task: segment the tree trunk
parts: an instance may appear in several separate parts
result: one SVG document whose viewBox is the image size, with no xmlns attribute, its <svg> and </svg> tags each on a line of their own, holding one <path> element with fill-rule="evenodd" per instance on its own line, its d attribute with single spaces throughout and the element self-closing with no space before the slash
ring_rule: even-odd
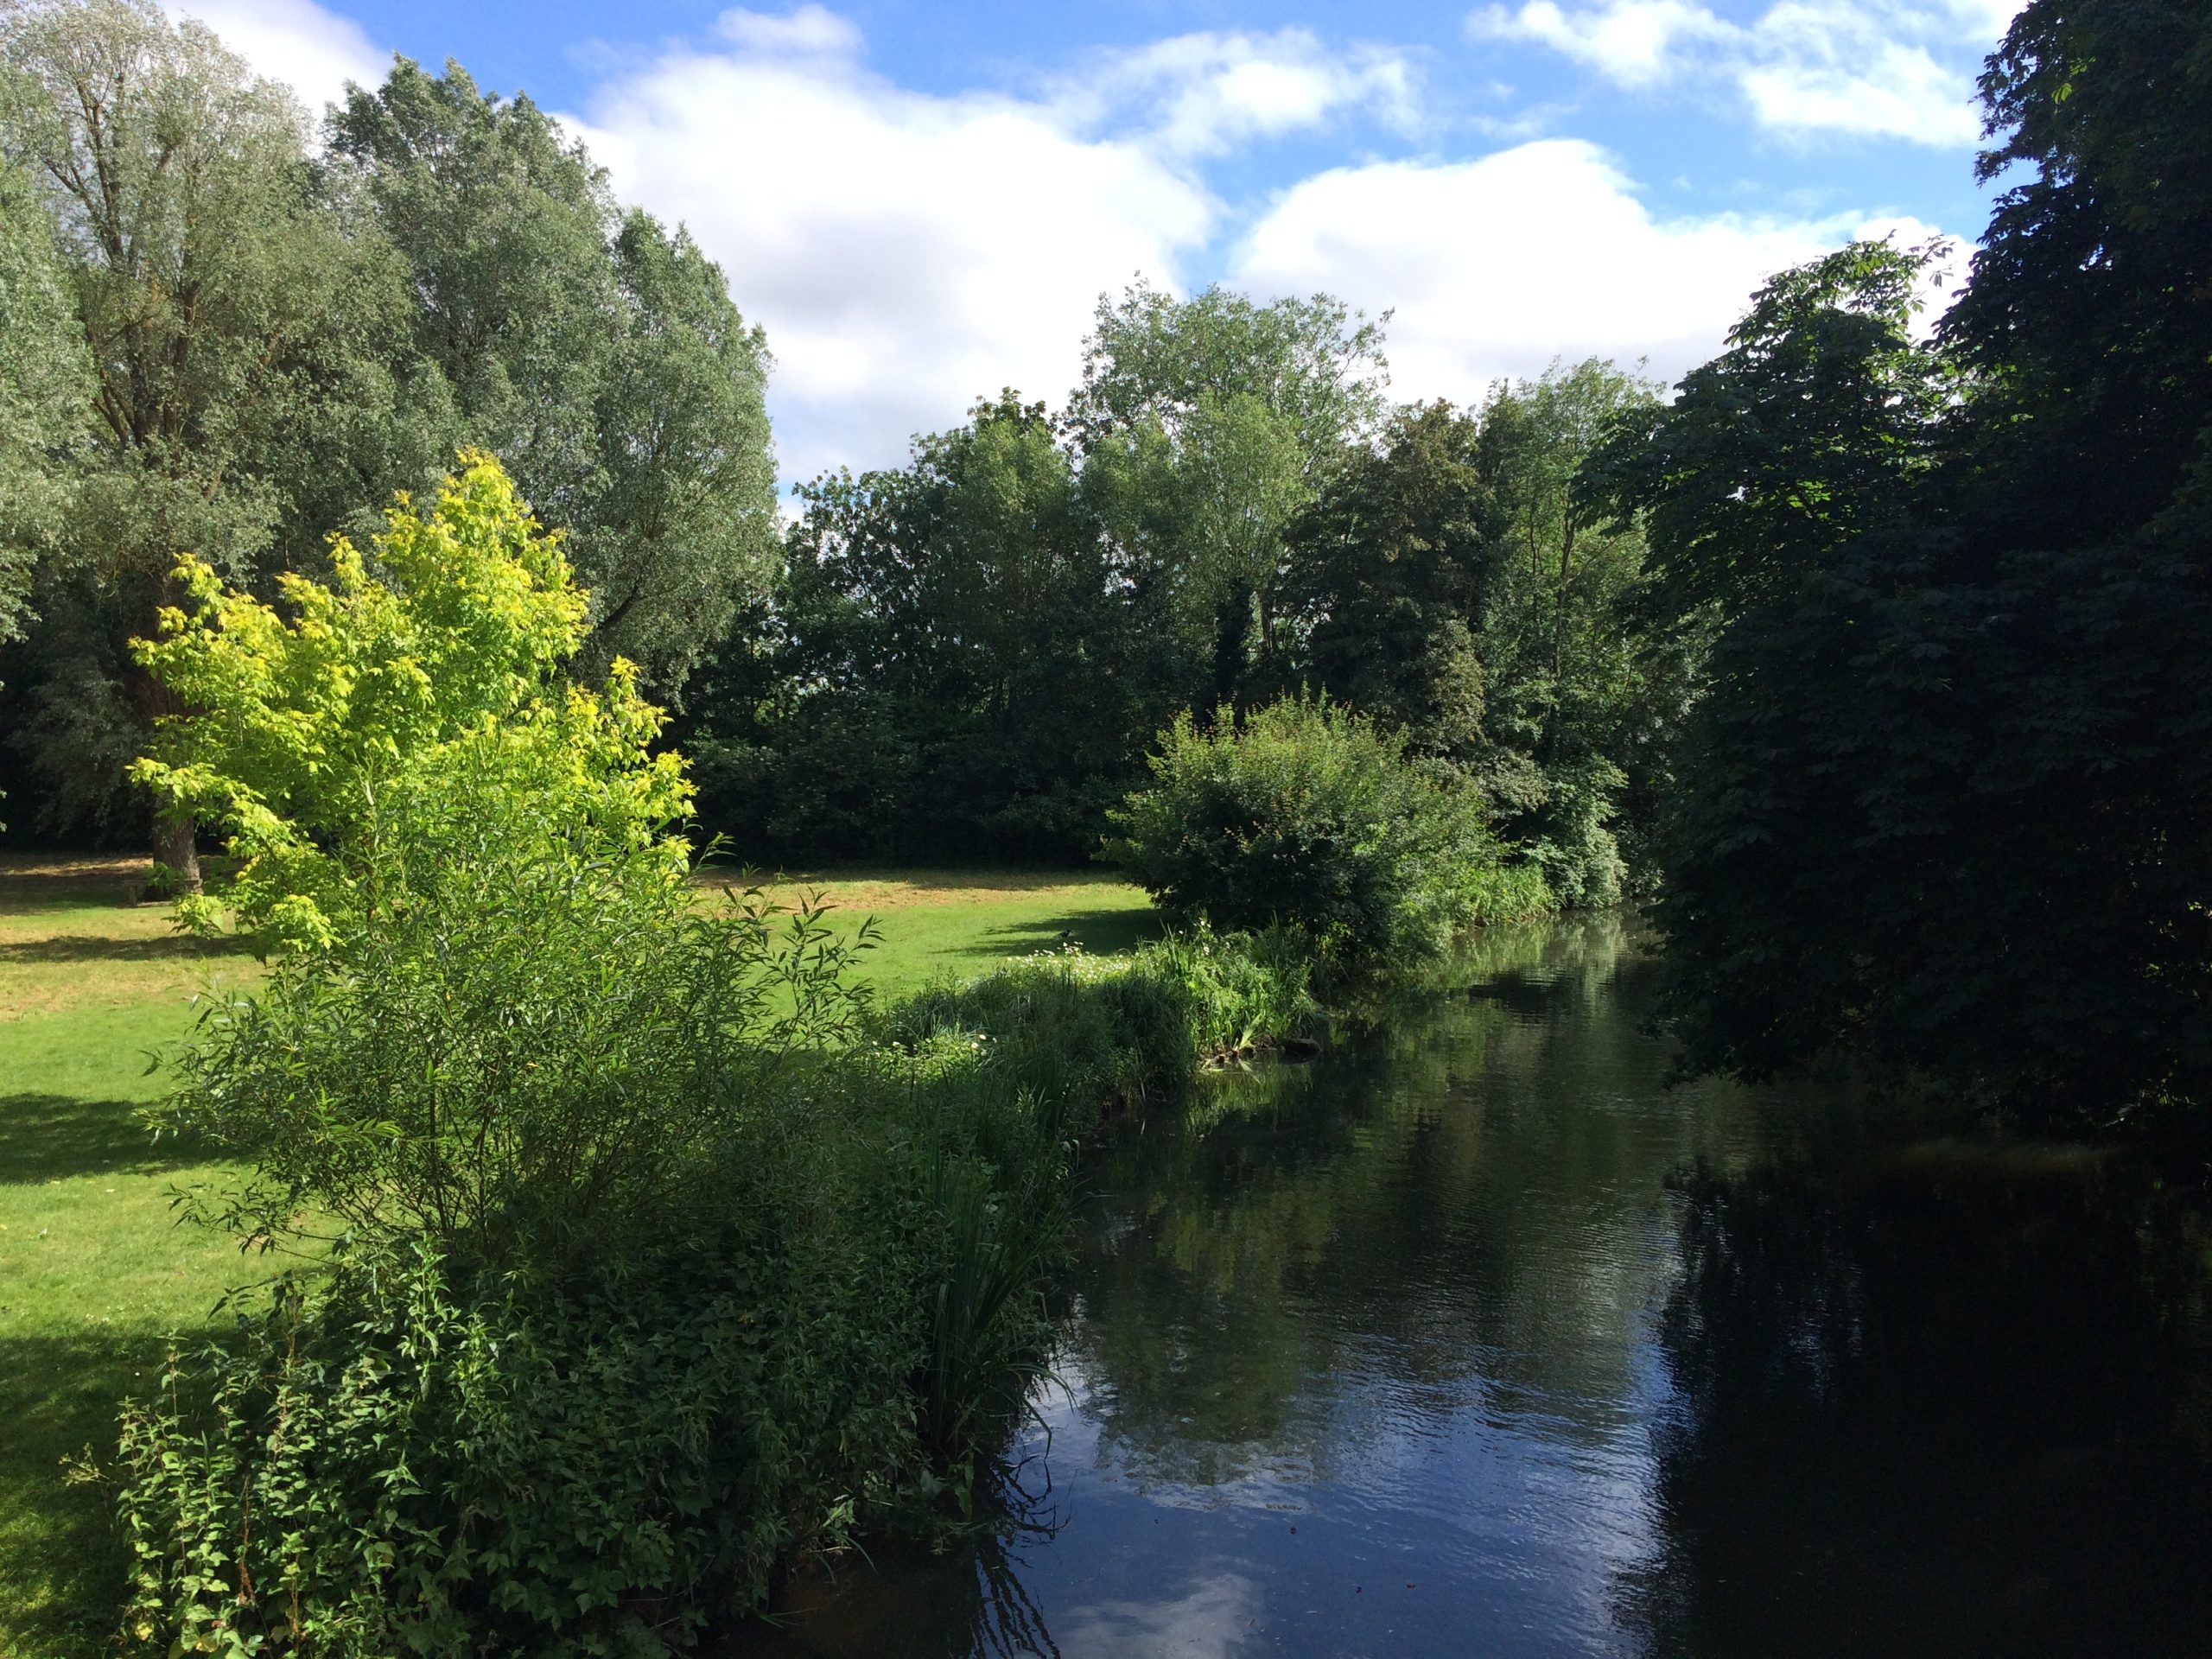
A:
<svg viewBox="0 0 2212 1659">
<path fill-rule="evenodd" d="M 156 817 L 154 830 L 154 856 L 156 863 L 174 872 L 181 894 L 199 894 L 202 890 L 202 879 L 196 848 L 196 824 L 190 817 L 163 812 Z"/>
</svg>

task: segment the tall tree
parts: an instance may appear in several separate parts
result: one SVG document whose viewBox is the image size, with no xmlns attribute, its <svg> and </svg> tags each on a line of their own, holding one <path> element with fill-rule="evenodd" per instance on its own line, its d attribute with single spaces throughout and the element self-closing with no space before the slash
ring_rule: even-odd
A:
<svg viewBox="0 0 2212 1659">
<path fill-rule="evenodd" d="M 1527 842 L 1564 902 L 1600 906 L 1618 899 L 1632 857 L 1640 875 L 1649 874 L 1644 843 L 1662 786 L 1664 735 L 1677 725 L 1694 689 L 1695 639 L 1683 629 L 1653 626 L 1645 608 L 1644 541 L 1637 525 L 1621 523 L 1581 486 L 1584 467 L 1618 424 L 1644 420 L 1657 404 L 1654 388 L 1609 362 L 1592 359 L 1571 366 L 1554 365 L 1536 380 L 1496 386 L 1480 411 L 1479 468 L 1484 482 L 1491 568 L 1476 625 L 1489 687 L 1487 771 L 1502 808 L 1500 829 Z"/>
<path fill-rule="evenodd" d="M 1721 609 L 1712 690 L 1694 741 L 1662 918 L 1681 974 L 1674 1003 L 1694 1061 L 1758 1075 L 1847 1043 L 2039 1116 L 2154 1122 L 2212 1100 L 2212 12 L 2164 0 L 2031 0 L 1982 81 L 1993 143 L 1984 175 L 2021 166 L 2031 175 L 2000 195 L 1968 284 L 1940 328 L 1941 354 L 1914 340 L 1903 309 L 1916 271 L 1894 250 L 1860 247 L 1770 287 L 1727 355 L 1688 382 L 1647 453 L 1650 539 L 1669 581 Z"/>
<path fill-rule="evenodd" d="M 49 212 L 97 378 L 92 404 L 95 445 L 50 569 L 48 661 L 28 740 L 59 801 L 111 795 L 152 719 L 171 710 L 165 691 L 123 651 L 173 595 L 173 570 L 187 552 L 245 581 L 297 515 L 306 480 L 271 461 L 314 454 L 321 435 L 389 400 L 390 385 L 360 348 L 367 318 L 398 294 L 389 270 L 322 195 L 305 149 L 306 118 L 287 90 L 257 77 L 196 22 L 174 24 L 143 0 L 38 0 L 0 17 L 0 147 L 31 175 Z M 190 883 L 198 878 L 190 820 L 170 813 L 157 820 L 156 856 Z"/>
<path fill-rule="evenodd" d="M 1710 614 L 1716 632 L 1705 694 L 1681 747 L 1665 836 L 1668 882 L 1659 911 L 1681 981 L 1675 1009 L 1694 1062 L 1764 1075 L 1841 1039 L 1855 1001 L 1851 982 L 1864 951 L 1847 937 L 1866 920 L 1852 886 L 1881 870 L 1898 903 L 1923 905 L 1948 866 L 1939 836 L 1897 868 L 1896 849 L 1868 857 L 1863 779 L 1912 715 L 1904 705 L 1939 690 L 1944 670 L 1928 661 L 1919 685 L 1868 672 L 1869 637 L 1885 629 L 1880 593 L 1865 581 L 1906 577 L 1914 487 L 1935 462 L 1951 373 L 1939 356 L 1914 338 L 1917 286 L 1933 252 L 1863 243 L 1775 278 L 1758 293 L 1722 355 L 1686 377 L 1676 401 L 1625 428 L 1592 471 L 1643 509 L 1659 590 L 1678 615 Z"/>
<path fill-rule="evenodd" d="M 1942 340 L 1981 382 L 1969 413 L 1981 489 L 1955 488 L 1997 540 L 2020 546 L 2076 544 L 2136 529 L 2172 495 L 2185 471 L 2206 467 L 2204 417 L 2212 398 L 2212 20 L 2194 0 L 2094 0 L 2063 6 L 2044 0 L 2021 10 L 1980 80 L 1991 146 L 1977 162 L 1980 179 L 2004 181 L 1966 287 L 1940 327 Z"/>
<path fill-rule="evenodd" d="M 1689 690 L 1689 659 L 1676 642 L 1643 626 L 1643 542 L 1634 528 L 1612 524 L 1577 484 L 1584 465 L 1611 424 L 1654 407 L 1649 388 L 1610 365 L 1593 361 L 1495 390 L 1480 409 L 1461 412 L 1440 404 L 1400 411 L 1376 449 L 1357 451 L 1330 480 L 1293 535 L 1304 638 L 1294 672 L 1411 734 L 1415 748 L 1478 780 L 1503 833 L 1527 844 L 1563 902 L 1594 906 L 1617 899 L 1626 870 L 1614 827 L 1631 797 L 1639 830 L 1651 790 L 1654 733 L 1676 716 Z"/>
<path fill-rule="evenodd" d="M 1127 612 L 1111 588 L 1105 550 L 1081 499 L 1073 465 L 1043 409 L 1008 394 L 977 407 L 965 426 L 918 440 L 906 468 L 820 479 L 801 492 L 807 508 L 789 535 L 786 570 L 759 648 L 726 652 L 706 679 L 691 743 L 700 756 L 705 817 L 735 834 L 746 850 L 946 856 L 990 849 L 1019 856 L 1082 856 L 1130 776 L 1138 747 L 1149 733 L 1141 676 L 1128 673 Z"/>
<path fill-rule="evenodd" d="M 1475 418 L 1441 401 L 1403 410 L 1392 418 L 1379 448 L 1356 452 L 1293 529 L 1289 592 L 1303 642 L 1300 677 L 1389 728 L 1404 729 L 1415 753 L 1472 768 L 1484 749 L 1484 674 L 1474 637 L 1492 552 L 1486 530 L 1488 496 L 1478 461 L 1480 426 Z"/>
<path fill-rule="evenodd" d="M 331 154 L 359 180 L 410 268 L 417 299 L 413 338 L 450 399 L 454 436 L 496 453 L 546 524 L 562 529 L 594 607 L 585 668 L 626 655 L 663 695 L 675 696 L 702 652 L 725 634 L 739 606 L 766 587 L 776 548 L 775 477 L 764 397 L 769 361 L 763 335 L 737 313 L 721 271 L 680 229 L 672 238 L 647 214 L 620 209 L 601 168 L 525 95 L 506 99 L 480 88 L 457 63 L 435 77 L 403 58 L 375 92 L 353 86 L 327 128 Z"/>
<path fill-rule="evenodd" d="M 20 637 L 26 617 L 34 556 L 66 511 L 67 454 L 86 435 L 92 383 L 90 359 L 76 324 L 65 273 L 56 256 L 49 220 L 29 177 L 15 168 L 0 162 L 0 642 Z"/>
<path fill-rule="evenodd" d="M 1383 416 L 1382 328 L 1325 296 L 1262 304 L 1217 287 L 1182 302 L 1140 283 L 1116 302 L 1103 298 L 1066 422 L 1081 454 L 1086 497 L 1115 542 L 1123 578 L 1150 613 L 1150 629 L 1167 651 L 1179 658 L 1171 705 L 1234 699 L 1266 677 L 1283 647 L 1278 590 L 1287 573 L 1287 531 L 1353 446 L 1371 437 Z"/>
</svg>

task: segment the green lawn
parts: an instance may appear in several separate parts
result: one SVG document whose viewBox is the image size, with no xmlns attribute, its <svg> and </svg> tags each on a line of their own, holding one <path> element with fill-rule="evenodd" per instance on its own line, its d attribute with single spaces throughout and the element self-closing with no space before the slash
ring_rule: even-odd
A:
<svg viewBox="0 0 2212 1659">
<path fill-rule="evenodd" d="M 123 861 L 0 858 L 0 1654 L 6 1659 L 70 1659 L 106 1651 L 118 1607 L 120 1560 L 100 1490 L 66 1481 L 64 1460 L 111 1447 L 118 1402 L 157 1370 L 167 1343 L 212 1329 L 212 1307 L 226 1289 L 264 1277 L 267 1268 L 222 1238 L 172 1224 L 168 1195 L 178 1185 L 220 1173 L 196 1147 L 151 1142 L 134 1114 L 163 1086 L 149 1058 L 189 1031 L 192 994 L 208 986 L 251 984 L 258 969 L 250 957 L 175 938 L 162 909 L 122 902 L 144 868 Z M 1142 893 L 1097 873 L 864 871 L 802 874 L 770 887 L 779 901 L 820 890 L 836 906 L 830 920 L 846 931 L 874 914 L 882 939 L 862 969 L 881 997 L 898 997 L 936 978 L 969 979 L 1000 960 L 1072 942 L 1097 955 L 1125 950 L 1157 929 Z"/>
<path fill-rule="evenodd" d="M 1141 890 L 1102 874 L 951 871 L 870 872 L 787 876 L 766 886 L 770 898 L 788 906 L 803 894 L 825 893 L 833 905 L 830 922 L 849 934 L 868 916 L 877 923 L 880 943 L 862 959 L 862 974 L 881 999 L 905 995 L 937 979 L 969 980 L 999 962 L 1072 944 L 1096 956 L 1120 953 L 1157 934 L 1160 920 Z"/>
</svg>

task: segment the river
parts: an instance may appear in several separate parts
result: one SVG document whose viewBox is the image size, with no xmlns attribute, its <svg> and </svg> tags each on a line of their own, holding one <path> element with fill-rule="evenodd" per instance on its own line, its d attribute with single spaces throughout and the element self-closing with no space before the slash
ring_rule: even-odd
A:
<svg viewBox="0 0 2212 1659">
<path fill-rule="evenodd" d="M 1027 1497 L 1000 1540 L 939 1556 L 849 1556 L 795 1586 L 760 1652 L 797 1656 L 1356 1656 L 2202 1655 L 2212 1651 L 2212 1350 L 2205 1230 L 2137 1162 L 2077 1146 L 2017 1140 L 1840 1085 L 1760 1090 L 1707 1080 L 1669 1088 L 1667 1047 L 1643 1029 L 1655 967 L 1622 918 L 1599 916 L 1484 941 L 1472 992 L 1430 1003 L 1302 1065 L 1211 1077 L 1188 1104 L 1123 1124 L 1096 1155 L 1057 1376 L 1010 1455 Z"/>
</svg>

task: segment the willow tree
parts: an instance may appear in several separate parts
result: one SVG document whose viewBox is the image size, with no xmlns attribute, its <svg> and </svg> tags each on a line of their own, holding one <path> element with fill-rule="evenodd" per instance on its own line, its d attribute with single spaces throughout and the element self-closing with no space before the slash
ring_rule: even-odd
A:
<svg viewBox="0 0 2212 1659">
<path fill-rule="evenodd" d="M 75 324 L 67 280 L 55 254 L 50 226 L 26 175 L 0 164 L 0 641 L 22 637 L 35 555 L 66 509 L 69 453 L 84 435 L 91 393 L 91 362 Z"/>
<path fill-rule="evenodd" d="M 53 524 L 45 677 L 27 734 L 34 762 L 63 800 L 111 792 L 155 719 L 175 709 L 161 684 L 128 660 L 126 646 L 176 594 L 175 570 L 188 554 L 238 580 L 252 580 L 327 468 L 329 444 L 365 413 L 371 426 L 390 411 L 392 385 L 366 343 L 403 296 L 392 267 L 319 189 L 303 111 L 286 88 L 257 75 L 197 22 L 173 23 L 143 0 L 45 0 L 10 10 L 0 24 L 0 149 L 29 175 L 49 218 L 82 340 L 93 367 L 90 449 L 67 512 Z M 199 880 L 192 820 L 173 812 L 158 815 L 155 855 L 189 887 Z"/>
<path fill-rule="evenodd" d="M 680 227 L 673 235 L 645 213 L 622 209 L 588 151 L 524 94 L 507 99 L 481 87 L 456 63 L 437 76 L 402 58 L 378 89 L 352 87 L 326 130 L 334 163 L 364 191 L 383 230 L 406 258 L 416 304 L 406 327 L 417 361 L 444 391 L 455 439 L 496 454 L 543 521 L 562 530 L 594 607 L 581 663 L 594 669 L 626 655 L 664 696 L 678 693 L 693 667 L 770 580 L 779 533 L 765 391 L 769 362 L 764 334 L 739 314 L 721 272 Z"/>
</svg>

